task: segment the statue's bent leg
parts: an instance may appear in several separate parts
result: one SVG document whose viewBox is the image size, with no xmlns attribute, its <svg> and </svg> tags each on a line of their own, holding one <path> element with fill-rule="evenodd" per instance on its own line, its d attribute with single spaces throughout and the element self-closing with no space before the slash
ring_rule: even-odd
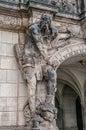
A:
<svg viewBox="0 0 86 130">
<path fill-rule="evenodd" d="M 36 105 L 35 101 L 36 89 L 36 81 L 35 72 L 35 68 L 31 67 L 28 67 L 24 68 L 25 77 L 24 75 L 28 89 L 28 100 L 30 107 L 31 112 L 35 112 L 35 103 Z"/>
</svg>

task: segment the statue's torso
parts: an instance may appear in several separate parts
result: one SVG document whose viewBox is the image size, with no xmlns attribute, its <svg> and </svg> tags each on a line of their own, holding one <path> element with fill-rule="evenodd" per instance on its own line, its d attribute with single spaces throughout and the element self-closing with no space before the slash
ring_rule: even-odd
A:
<svg viewBox="0 0 86 130">
<path fill-rule="evenodd" d="M 53 29 L 52 27 L 50 31 L 49 29 L 50 33 L 49 31 L 47 36 L 47 32 L 43 34 L 43 33 L 40 28 L 39 25 L 40 24 L 33 24 L 33 25 L 29 27 L 27 32 L 26 35 L 27 39 L 25 45 L 24 63 L 28 62 L 32 64 L 39 64 L 37 63 L 42 62 L 44 63 L 43 57 L 41 55 L 36 45 L 36 43 L 40 43 L 39 42 L 43 43 L 45 47 L 47 52 L 48 52 L 48 56 L 50 57 L 54 51 L 52 47 L 52 37 Z"/>
</svg>

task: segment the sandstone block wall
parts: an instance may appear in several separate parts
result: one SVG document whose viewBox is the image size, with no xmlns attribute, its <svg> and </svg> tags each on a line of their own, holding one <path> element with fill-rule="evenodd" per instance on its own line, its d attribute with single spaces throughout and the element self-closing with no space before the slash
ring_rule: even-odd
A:
<svg viewBox="0 0 86 130">
<path fill-rule="evenodd" d="M 13 48 L 14 44 L 18 43 L 18 34 L 19 33 L 6 30 L 0 30 L 0 126 L 2 126 L 23 125 L 24 123 L 23 112 L 22 112 L 24 104 L 26 100 L 26 87 L 24 83 L 18 68 L 15 57 L 14 56 Z"/>
</svg>

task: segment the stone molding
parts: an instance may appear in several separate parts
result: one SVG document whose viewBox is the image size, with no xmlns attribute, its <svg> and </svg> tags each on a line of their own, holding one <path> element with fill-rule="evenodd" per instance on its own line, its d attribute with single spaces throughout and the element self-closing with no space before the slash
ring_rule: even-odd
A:
<svg viewBox="0 0 86 130">
<path fill-rule="evenodd" d="M 28 27 L 29 21 L 28 23 L 28 18 L 23 18 L 11 16 L 5 15 L 3 15 L 1 13 L 0 18 L 0 27 L 3 28 L 7 29 L 20 30 L 24 30 Z"/>
<path fill-rule="evenodd" d="M 27 7 L 25 4 L 21 3 L 19 4 L 21 5 L 15 4 L 14 4 L 13 8 L 10 8 L 8 3 L 8 8 L 3 5 L 1 5 L 0 12 L 0 27 L 3 28 L 8 29 L 21 30 L 26 31 L 27 28 L 30 23 L 30 18 L 32 18 L 35 11 L 35 13 L 38 13 L 39 11 L 40 14 L 44 12 L 42 11 L 46 11 L 48 13 L 54 14 L 55 16 L 55 21 L 65 22 L 67 23 L 80 24 L 80 21 L 82 22 L 81 19 L 85 17 L 85 15 L 82 17 L 81 18 L 77 15 L 68 14 L 59 12 L 58 11 L 56 8 L 52 8 L 50 5 L 49 7 L 42 4 L 41 3 L 40 7 L 38 3 L 34 4 L 33 0 L 30 4 L 29 6 L 27 3 Z"/>
<path fill-rule="evenodd" d="M 14 29 L 16 26 L 18 26 L 18 29 L 20 25 L 21 27 L 21 19 L 20 18 L 8 16 L 4 15 L 0 15 L 0 26 L 4 27 L 8 25 L 9 27 L 12 26 L 13 26 Z"/>
</svg>

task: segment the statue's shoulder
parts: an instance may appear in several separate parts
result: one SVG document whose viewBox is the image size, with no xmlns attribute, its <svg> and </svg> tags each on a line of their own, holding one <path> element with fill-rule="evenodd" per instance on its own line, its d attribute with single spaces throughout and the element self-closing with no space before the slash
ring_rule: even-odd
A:
<svg viewBox="0 0 86 130">
<path fill-rule="evenodd" d="M 29 33 L 38 33 L 40 29 L 38 23 L 34 24 L 33 24 L 30 26 L 28 28 Z"/>
</svg>

